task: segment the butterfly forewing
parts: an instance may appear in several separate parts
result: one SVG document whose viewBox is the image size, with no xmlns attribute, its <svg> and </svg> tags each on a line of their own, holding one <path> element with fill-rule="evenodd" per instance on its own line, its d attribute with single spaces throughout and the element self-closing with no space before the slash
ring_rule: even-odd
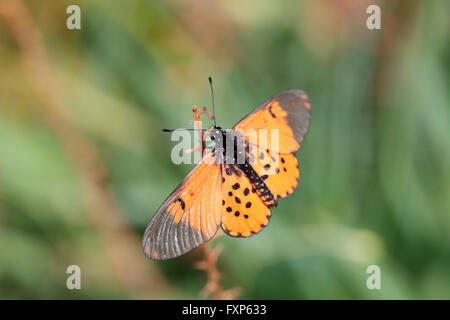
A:
<svg viewBox="0 0 450 320">
<path fill-rule="evenodd" d="M 209 240 L 214 236 L 221 221 L 221 213 L 222 192 L 220 166 L 214 162 L 213 156 L 210 152 L 189 174 L 186 178 L 163 203 L 151 220 L 146 229 L 143 240 L 143 250 L 147 257 L 158 260 L 169 259 L 183 254 Z"/>
<path fill-rule="evenodd" d="M 258 135 L 261 128 L 267 130 L 267 139 L 262 139 L 258 136 L 257 144 L 262 148 L 267 149 L 275 149 L 274 152 L 283 153 L 291 153 L 295 152 L 299 149 L 308 130 L 310 122 L 310 101 L 307 95 L 301 90 L 295 89 L 282 92 L 268 100 L 259 107 L 245 117 L 233 127 L 236 130 L 240 130 L 244 135 L 247 130 L 256 130 Z M 273 129 L 278 130 L 279 137 L 276 142 L 271 140 L 272 135 L 271 131 Z"/>
</svg>

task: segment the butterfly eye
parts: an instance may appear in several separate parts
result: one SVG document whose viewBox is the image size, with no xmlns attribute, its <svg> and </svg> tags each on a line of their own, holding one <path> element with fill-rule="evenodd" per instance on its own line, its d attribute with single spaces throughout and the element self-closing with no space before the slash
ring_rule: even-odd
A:
<svg viewBox="0 0 450 320">
<path fill-rule="evenodd" d="M 216 129 L 215 129 L 211 131 L 211 140 L 219 142 L 220 141 L 221 141 L 222 134 L 220 130 Z"/>
</svg>

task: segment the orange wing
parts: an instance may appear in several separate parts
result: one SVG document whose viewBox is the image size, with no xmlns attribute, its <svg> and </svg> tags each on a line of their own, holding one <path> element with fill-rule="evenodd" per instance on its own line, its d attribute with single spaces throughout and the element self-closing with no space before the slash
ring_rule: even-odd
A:
<svg viewBox="0 0 450 320">
<path fill-rule="evenodd" d="M 225 233 L 234 237 L 248 237 L 258 232 L 268 224 L 271 215 L 271 211 L 264 203 L 260 197 L 256 189 L 242 171 L 235 165 L 228 164 L 223 166 L 223 175 L 224 181 L 223 185 L 222 216 L 222 221 L 221 226 Z"/>
<path fill-rule="evenodd" d="M 162 204 L 147 226 L 143 239 L 143 249 L 146 256 L 152 259 L 161 260 L 173 258 L 181 255 L 209 240 L 215 235 L 221 220 L 222 210 L 222 188 L 220 167 L 215 163 L 213 153 L 208 153 L 204 158 L 188 175 L 185 179 Z"/>
<path fill-rule="evenodd" d="M 251 165 L 254 170 L 262 179 L 274 196 L 275 200 L 284 198 L 293 193 L 294 189 L 297 187 L 300 174 L 297 158 L 294 153 L 281 154 L 273 152 L 270 149 L 264 150 L 255 146 L 250 149 L 250 153 L 255 160 Z"/>
<path fill-rule="evenodd" d="M 311 106 L 310 101 L 306 93 L 301 90 L 295 89 L 282 92 L 268 100 L 259 107 L 245 117 L 232 128 L 244 134 L 246 130 L 252 129 L 254 130 L 265 129 L 269 131 L 267 135 L 267 142 L 263 141 L 258 137 L 257 143 L 261 149 L 270 149 L 275 152 L 280 153 L 292 153 L 298 151 L 309 128 L 311 114 L 310 112 Z M 272 143 L 270 129 L 279 129 L 279 141 Z M 276 144 L 276 148 L 272 147 Z"/>
<path fill-rule="evenodd" d="M 309 128 L 311 113 L 310 112 L 311 106 L 310 101 L 306 93 L 300 90 L 287 90 L 271 98 L 235 125 L 234 129 L 238 131 L 245 136 L 247 130 L 252 129 L 256 131 L 256 137 L 251 138 L 246 138 L 249 143 L 249 158 L 253 159 L 251 166 L 255 171 L 263 180 L 274 196 L 275 200 L 286 197 L 291 194 L 297 186 L 300 173 L 298 167 L 298 161 L 294 153 L 299 150 L 306 134 Z M 278 136 L 272 136 L 271 129 L 278 129 Z M 259 129 L 267 129 L 265 134 Z M 278 137 L 278 140 L 271 140 Z"/>
</svg>

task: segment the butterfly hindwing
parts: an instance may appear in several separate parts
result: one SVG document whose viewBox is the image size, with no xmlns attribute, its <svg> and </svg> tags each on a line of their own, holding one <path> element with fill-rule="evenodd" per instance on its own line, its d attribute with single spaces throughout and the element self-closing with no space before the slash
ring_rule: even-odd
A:
<svg viewBox="0 0 450 320">
<path fill-rule="evenodd" d="M 223 187 L 222 214 L 222 219 L 221 226 L 225 233 L 234 237 L 248 237 L 258 232 L 268 224 L 271 215 L 271 211 L 264 203 L 260 197 L 256 189 L 238 166 L 233 164 L 229 164 L 223 166 L 223 176 L 224 180 Z"/>
<path fill-rule="evenodd" d="M 276 200 L 284 198 L 293 193 L 294 189 L 297 187 L 300 174 L 299 170 L 297 157 L 293 153 L 283 154 L 276 153 L 268 149 L 258 148 L 255 146 L 250 149 L 250 151 L 253 155 L 254 161 L 251 165 L 254 170 L 262 179 L 273 195 Z"/>
<path fill-rule="evenodd" d="M 220 223 L 222 213 L 221 209 L 222 195 L 220 166 L 213 162 L 211 152 L 198 164 L 164 202 L 153 217 L 147 227 L 143 239 L 143 250 L 147 257 L 157 260 L 165 260 L 181 255 L 209 240 L 214 236 Z"/>
</svg>

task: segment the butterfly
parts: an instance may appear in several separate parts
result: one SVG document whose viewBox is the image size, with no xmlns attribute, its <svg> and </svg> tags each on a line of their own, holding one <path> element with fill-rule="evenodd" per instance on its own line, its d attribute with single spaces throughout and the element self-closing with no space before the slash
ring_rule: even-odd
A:
<svg viewBox="0 0 450 320">
<path fill-rule="evenodd" d="M 271 214 L 271 207 L 276 207 L 277 201 L 293 193 L 298 184 L 299 174 L 298 161 L 295 154 L 301 146 L 309 127 L 311 115 L 311 103 L 306 93 L 298 88 L 282 92 L 272 97 L 242 119 L 229 132 L 215 125 L 208 130 L 216 144 L 189 173 L 182 182 L 167 198 L 156 212 L 148 224 L 143 237 L 143 251 L 147 257 L 156 260 L 165 260 L 180 256 L 201 245 L 214 237 L 219 228 L 231 237 L 249 237 L 259 232 L 268 225 Z M 278 132 L 278 138 L 275 145 L 272 136 L 265 139 L 258 139 L 266 130 Z M 236 137 L 240 137 L 244 145 L 244 151 L 237 151 Z M 231 143 L 235 144 L 235 151 L 230 154 L 226 152 Z M 251 131 L 257 139 L 249 139 L 245 134 Z M 232 131 L 233 137 L 229 138 Z"/>
</svg>

